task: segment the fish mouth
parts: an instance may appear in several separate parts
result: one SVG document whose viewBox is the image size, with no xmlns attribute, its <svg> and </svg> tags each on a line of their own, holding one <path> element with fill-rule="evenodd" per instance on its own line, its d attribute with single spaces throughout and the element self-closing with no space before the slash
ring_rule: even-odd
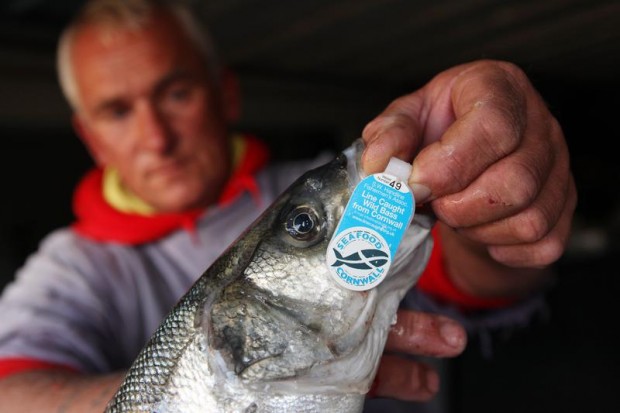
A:
<svg viewBox="0 0 620 413">
<path fill-rule="evenodd" d="M 363 169 L 361 165 L 361 157 L 365 148 L 365 142 L 360 138 L 358 138 L 347 148 L 342 152 L 346 160 L 346 168 L 350 179 L 353 186 L 357 185 L 363 178 L 367 176 Z"/>
</svg>

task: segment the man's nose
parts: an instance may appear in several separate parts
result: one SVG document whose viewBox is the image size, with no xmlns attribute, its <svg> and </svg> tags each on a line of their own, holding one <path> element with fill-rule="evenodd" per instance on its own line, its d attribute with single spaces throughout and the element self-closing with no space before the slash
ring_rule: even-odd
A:
<svg viewBox="0 0 620 413">
<path fill-rule="evenodd" d="M 165 116 L 158 110 L 156 106 L 150 103 L 146 103 L 140 106 L 138 130 L 140 138 L 140 142 L 145 148 L 156 151 L 163 152 L 167 151 L 170 147 L 172 143 L 172 134 Z"/>
</svg>

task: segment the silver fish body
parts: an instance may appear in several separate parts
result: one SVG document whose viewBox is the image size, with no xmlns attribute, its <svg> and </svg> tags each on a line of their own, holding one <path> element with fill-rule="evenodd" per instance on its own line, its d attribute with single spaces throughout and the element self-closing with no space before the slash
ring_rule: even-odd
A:
<svg viewBox="0 0 620 413">
<path fill-rule="evenodd" d="M 293 412 L 350 413 L 362 411 L 365 397 L 375 375 L 390 325 L 394 322 L 397 308 L 406 291 L 411 288 L 426 265 L 432 246 L 430 217 L 418 214 L 407 231 L 387 277 L 377 288 L 362 292 L 343 289 L 329 275 L 325 258 L 325 251 L 354 187 L 362 177 L 359 161 L 363 145 L 359 140 L 330 163 L 308 172 L 291 185 L 198 280 L 168 315 L 134 362 L 121 386 L 106 408 L 107 413 L 136 412 L 227 412 L 259 413 L 266 412 Z"/>
</svg>

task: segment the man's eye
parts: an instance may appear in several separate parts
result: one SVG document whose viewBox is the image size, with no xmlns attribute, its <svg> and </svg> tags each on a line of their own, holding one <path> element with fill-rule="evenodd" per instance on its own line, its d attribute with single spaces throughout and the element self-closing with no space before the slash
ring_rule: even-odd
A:
<svg viewBox="0 0 620 413">
<path fill-rule="evenodd" d="M 179 101 L 184 101 L 188 99 L 190 95 L 190 91 L 189 88 L 175 88 L 168 93 L 168 97 L 174 100 Z"/>
<path fill-rule="evenodd" d="M 125 105 L 115 105 L 107 108 L 103 113 L 104 118 L 115 121 L 116 120 L 123 120 L 128 116 L 130 112 L 130 108 Z"/>
<path fill-rule="evenodd" d="M 125 107 L 116 107 L 118 108 L 113 108 L 111 111 L 111 117 L 115 118 L 116 119 L 122 119 L 126 117 L 129 113 L 129 108 Z"/>
</svg>

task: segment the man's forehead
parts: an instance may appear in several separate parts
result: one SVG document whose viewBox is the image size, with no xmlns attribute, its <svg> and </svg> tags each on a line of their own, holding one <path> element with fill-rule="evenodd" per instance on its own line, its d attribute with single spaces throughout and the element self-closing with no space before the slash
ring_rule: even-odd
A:
<svg viewBox="0 0 620 413">
<path fill-rule="evenodd" d="M 74 38 L 72 61 L 75 76 L 82 94 L 87 91 L 108 96 L 120 95 L 123 89 L 132 86 L 129 82 L 138 79 L 138 83 L 158 82 L 162 79 L 180 71 L 189 72 L 206 72 L 200 53 L 184 34 L 176 21 L 164 19 L 145 23 L 139 27 L 130 27 L 107 24 L 91 24 L 82 26 Z M 100 81 L 101 85 L 93 84 Z"/>
</svg>

